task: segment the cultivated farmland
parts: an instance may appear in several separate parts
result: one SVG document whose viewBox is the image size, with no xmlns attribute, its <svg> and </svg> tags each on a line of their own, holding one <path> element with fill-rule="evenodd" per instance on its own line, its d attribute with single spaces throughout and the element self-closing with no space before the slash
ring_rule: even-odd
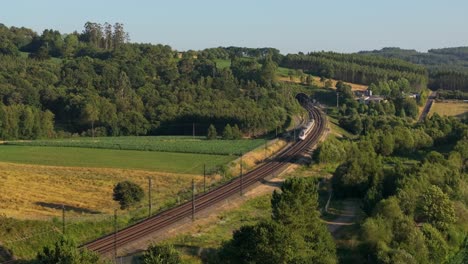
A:
<svg viewBox="0 0 468 264">
<path fill-rule="evenodd" d="M 145 151 L 175 152 L 182 153 L 193 153 L 223 155 L 236 155 L 247 152 L 261 145 L 265 142 L 263 139 L 245 140 L 207 140 L 203 137 L 171 136 L 143 136 L 141 137 L 132 136 L 128 137 L 101 137 L 91 138 L 87 137 L 63 139 L 24 141 L 8 141 L 4 143 L 10 145 L 33 146 L 66 147 L 95 148 L 104 149 L 134 150 Z"/>
<path fill-rule="evenodd" d="M 132 169 L 178 173 L 202 174 L 203 164 L 209 167 L 213 167 L 223 165 L 236 158 L 236 156 L 200 154 L 161 152 L 155 152 L 128 150 L 96 149 L 64 147 L 17 146 L 0 145 L 0 161 L 7 162 L 27 164 L 33 164 L 57 166 L 82 167 Z"/>
</svg>

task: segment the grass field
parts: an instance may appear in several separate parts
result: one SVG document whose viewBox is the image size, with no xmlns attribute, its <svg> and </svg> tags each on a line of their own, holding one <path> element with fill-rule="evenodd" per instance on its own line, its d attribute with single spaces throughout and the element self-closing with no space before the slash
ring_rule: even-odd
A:
<svg viewBox="0 0 468 264">
<path fill-rule="evenodd" d="M 353 91 L 363 91 L 367 90 L 368 86 L 364 85 L 351 83 L 347 82 L 343 82 L 346 84 L 350 85 Z M 284 76 L 281 74 L 279 78 L 280 81 L 289 82 L 300 83 L 300 78 L 296 77 L 292 77 L 294 78 L 291 81 L 290 77 Z M 316 76 L 312 76 L 314 83 L 320 87 L 324 87 L 325 86 L 324 83 L 320 82 L 320 78 Z M 332 88 L 335 88 L 335 86 L 337 82 L 337 80 L 332 79 Z M 285 69 L 287 68 L 282 68 Z"/>
<path fill-rule="evenodd" d="M 468 103 L 467 103 L 455 101 L 451 102 L 434 102 L 429 113 L 429 117 L 430 116 L 435 113 L 437 113 L 442 116 L 446 115 L 447 116 L 453 116 L 461 118 L 468 118 Z"/>
<path fill-rule="evenodd" d="M 112 189 L 116 183 L 128 179 L 140 185 L 146 192 L 148 184 L 148 177 L 152 178 L 155 192 L 154 201 L 156 208 L 161 206 L 169 200 L 173 199 L 177 193 L 190 187 L 192 176 L 187 174 L 179 174 L 132 170 L 84 167 L 80 168 L 17 164 L 0 162 L 0 215 L 4 214 L 9 217 L 35 219 L 42 219 L 46 217 L 61 215 L 61 205 L 64 204 L 68 213 L 72 215 L 87 215 L 110 214 L 117 205 L 112 199 Z M 202 176 L 196 176 L 196 179 L 201 181 Z"/>
<path fill-rule="evenodd" d="M 244 140 L 207 140 L 203 137 L 171 136 L 130 136 L 126 137 L 99 137 L 93 138 L 87 137 L 63 139 L 36 140 L 28 141 L 8 141 L 4 143 L 8 145 L 37 146 L 72 147 L 111 149 L 157 151 L 168 152 L 191 153 L 227 155 L 236 155 L 247 152 L 259 146 L 264 143 L 264 139 Z"/>
<path fill-rule="evenodd" d="M 214 59 L 215 63 L 216 63 L 216 67 L 219 69 L 229 68 L 231 64 L 230 60 L 218 59 Z"/>
<path fill-rule="evenodd" d="M 204 163 L 208 168 L 223 165 L 236 158 L 235 156 L 199 154 L 160 152 L 125 150 L 96 149 L 63 147 L 18 146 L 4 145 L 0 145 L 0 162 L 6 162 L 28 164 L 48 165 L 55 166 L 86 167 L 109 168 L 132 169 L 177 173 L 182 173 L 201 174 Z"/>
</svg>

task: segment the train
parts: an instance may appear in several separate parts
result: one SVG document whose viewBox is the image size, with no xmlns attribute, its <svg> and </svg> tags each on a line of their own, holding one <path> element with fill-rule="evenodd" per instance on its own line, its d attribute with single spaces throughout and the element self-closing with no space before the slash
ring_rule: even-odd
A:
<svg viewBox="0 0 468 264">
<path fill-rule="evenodd" d="M 312 130 L 313 130 L 315 123 L 313 119 L 312 121 L 308 122 L 303 129 L 302 129 L 300 134 L 299 137 L 300 140 L 305 140 Z"/>
</svg>

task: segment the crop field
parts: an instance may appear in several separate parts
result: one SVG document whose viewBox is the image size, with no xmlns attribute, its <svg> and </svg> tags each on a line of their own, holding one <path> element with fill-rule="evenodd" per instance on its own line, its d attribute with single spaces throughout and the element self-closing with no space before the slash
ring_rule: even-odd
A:
<svg viewBox="0 0 468 264">
<path fill-rule="evenodd" d="M 69 147 L 109 149 L 149 151 L 169 152 L 190 153 L 210 154 L 221 155 L 236 155 L 247 152 L 263 144 L 264 139 L 244 140 L 207 140 L 203 137 L 171 136 L 130 136 L 128 137 L 99 137 L 93 138 L 87 137 L 63 139 L 20 141 L 8 141 L 4 143 L 8 145 L 29 146 Z"/>
<path fill-rule="evenodd" d="M 190 187 L 192 175 L 133 170 L 101 168 L 91 168 L 87 167 L 81 168 L 17 164 L 0 162 L 0 215 L 4 214 L 9 217 L 35 219 L 41 219 L 45 217 L 61 215 L 61 204 L 65 205 L 67 213 L 75 216 L 109 214 L 113 213 L 113 209 L 117 207 L 117 203 L 112 200 L 112 189 L 116 183 L 125 180 L 130 180 L 140 185 L 147 192 L 148 177 L 152 177 L 154 193 L 153 197 L 156 208 L 161 206 L 169 200 L 174 198 L 177 193 Z M 195 176 L 196 179 L 201 181 L 202 176 Z"/>
<path fill-rule="evenodd" d="M 6 162 L 26 164 L 31 164 L 74 167 L 115 168 L 144 170 L 177 173 L 181 173 L 202 174 L 203 164 L 209 167 L 213 167 L 226 164 L 230 161 L 235 159 L 236 156 L 199 154 L 143 151 L 80 148 L 64 147 L 19 146 L 18 146 L 0 145 L 0 162 Z"/>
<path fill-rule="evenodd" d="M 0 162 L 0 243 L 13 251 L 17 257 L 31 259 L 43 246 L 53 244 L 61 235 L 62 221 L 61 222 L 62 204 L 65 208 L 67 234 L 81 243 L 112 231 L 114 209 L 118 209 L 118 204 L 112 200 L 112 190 L 116 183 L 125 180 L 132 180 L 145 190 L 145 199 L 136 207 L 128 211 L 118 210 L 118 219 L 120 228 L 147 215 L 147 199 L 148 177 L 152 177 L 152 196 L 153 212 L 163 209 L 182 201 L 190 189 L 192 176 L 197 186 L 197 190 L 201 190 L 203 176 L 135 170 L 100 168 L 82 168 L 18 164 Z M 208 177 L 207 181 L 208 185 L 215 179 Z"/>
<path fill-rule="evenodd" d="M 283 68 L 279 67 L 277 72 L 279 77 L 277 78 L 281 81 L 286 82 L 300 83 L 300 78 L 296 76 L 293 76 L 292 79 L 287 75 L 292 70 L 287 68 Z M 343 83 L 350 85 L 352 89 L 352 91 L 363 91 L 367 90 L 368 86 L 364 85 L 346 82 Z M 320 82 L 320 77 L 314 76 L 312 76 L 312 77 L 314 84 L 318 86 L 323 88 L 325 85 L 324 83 Z M 334 89 L 336 85 L 337 81 L 338 80 L 331 79 L 332 83 L 332 88 Z"/>
<path fill-rule="evenodd" d="M 434 102 L 429 113 L 429 116 L 435 113 L 437 113 L 442 116 L 446 115 L 447 116 L 453 116 L 461 118 L 467 118 L 468 116 L 468 103 L 466 103 L 459 101 L 452 101 L 448 102 Z"/>
</svg>

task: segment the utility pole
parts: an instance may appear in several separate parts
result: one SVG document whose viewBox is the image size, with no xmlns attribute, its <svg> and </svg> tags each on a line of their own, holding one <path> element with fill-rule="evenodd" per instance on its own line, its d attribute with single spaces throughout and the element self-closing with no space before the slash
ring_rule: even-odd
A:
<svg viewBox="0 0 468 264">
<path fill-rule="evenodd" d="M 62 233 L 65 237 L 65 207 L 63 203 L 62 206 Z"/>
<path fill-rule="evenodd" d="M 114 257 L 115 263 L 117 260 L 117 209 L 114 209 L 114 246 L 113 244 L 114 248 Z"/>
<path fill-rule="evenodd" d="M 195 136 L 195 124 L 193 121 L 192 126 L 192 133 L 194 139 Z"/>
<path fill-rule="evenodd" d="M 195 197 L 194 192 L 195 194 L 195 187 L 194 180 L 192 177 L 192 221 L 196 220 L 195 219 Z"/>
<path fill-rule="evenodd" d="M 240 167 L 240 194 L 242 197 L 243 193 L 243 155 L 241 152 Z"/>
<path fill-rule="evenodd" d="M 337 109 L 339 106 L 339 92 L 337 92 Z"/>
<path fill-rule="evenodd" d="M 151 217 L 152 211 L 152 198 L 151 193 L 152 181 L 151 177 L 148 177 L 148 182 L 149 180 L 148 187 L 148 194 L 149 206 L 149 210 L 148 217 Z"/>
<path fill-rule="evenodd" d="M 203 167 L 204 169 L 203 168 L 204 181 L 204 192 L 206 192 L 206 165 L 205 163 Z"/>
<path fill-rule="evenodd" d="M 264 158 L 265 162 L 267 158 L 267 139 L 265 139 L 264 154 L 265 157 Z"/>
</svg>

